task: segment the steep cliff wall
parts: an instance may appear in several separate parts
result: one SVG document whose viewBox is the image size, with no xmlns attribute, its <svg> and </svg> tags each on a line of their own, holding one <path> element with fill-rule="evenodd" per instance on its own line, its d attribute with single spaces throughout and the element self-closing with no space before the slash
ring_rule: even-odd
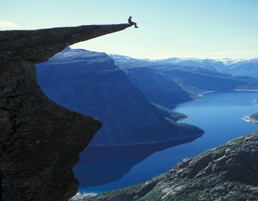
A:
<svg viewBox="0 0 258 201">
<path fill-rule="evenodd" d="M 42 89 L 49 98 L 55 102 L 65 107 L 83 114 L 88 114 L 99 119 L 102 123 L 103 127 L 93 139 L 90 146 L 108 146 L 141 145 L 149 143 L 155 143 L 170 142 L 173 144 L 179 141 L 189 141 L 199 137 L 204 133 L 201 129 L 188 125 L 184 127 L 176 123 L 171 111 L 167 109 L 159 107 L 149 101 L 127 77 L 125 73 L 117 67 L 109 56 L 103 53 L 72 49 L 66 48 L 65 50 L 57 54 L 46 62 L 37 65 L 37 69 L 38 81 Z M 141 74 L 139 78 L 141 82 L 146 75 Z M 172 96 L 181 96 L 172 91 Z M 182 118 L 187 117 L 179 114 L 178 114 Z M 150 88 L 155 91 L 157 88 Z"/>
<path fill-rule="evenodd" d="M 34 63 L 46 61 L 56 53 L 62 50 L 67 46 L 84 40 L 88 40 L 99 36 L 122 30 L 130 26 L 129 24 L 121 24 L 117 25 L 97 25 L 59 28 L 25 31 L 0 31 L 0 159 L 2 192 L 3 200 L 45 200 L 67 200 L 77 192 L 78 186 L 78 182 L 73 173 L 72 168 L 78 161 L 78 153 L 84 149 L 101 126 L 101 123 L 96 119 L 70 111 L 54 103 L 47 98 L 41 90 L 37 83 Z"/>
</svg>

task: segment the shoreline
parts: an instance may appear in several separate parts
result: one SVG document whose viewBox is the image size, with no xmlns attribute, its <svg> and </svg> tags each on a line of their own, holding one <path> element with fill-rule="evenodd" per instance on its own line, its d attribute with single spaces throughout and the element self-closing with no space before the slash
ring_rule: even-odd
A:
<svg viewBox="0 0 258 201">
<path fill-rule="evenodd" d="M 209 93 L 213 93 L 217 91 L 203 91 L 205 92 L 201 92 L 196 95 L 197 99 L 196 97 L 197 101 L 198 99 L 202 99 L 203 95 Z"/>
<path fill-rule="evenodd" d="M 249 116 L 246 116 L 242 119 L 247 122 L 258 123 L 258 120 L 255 119 Z"/>
<path fill-rule="evenodd" d="M 248 92 L 258 92 L 258 89 L 234 89 L 234 91 Z"/>
<path fill-rule="evenodd" d="M 78 201 L 82 200 L 86 198 L 93 197 L 99 194 L 95 193 L 79 193 L 79 191 L 76 195 L 69 199 L 69 201 Z"/>
</svg>

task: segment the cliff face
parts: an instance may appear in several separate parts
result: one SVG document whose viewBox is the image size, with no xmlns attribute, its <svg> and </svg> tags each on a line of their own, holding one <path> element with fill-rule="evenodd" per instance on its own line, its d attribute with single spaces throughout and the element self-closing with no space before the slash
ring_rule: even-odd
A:
<svg viewBox="0 0 258 201">
<path fill-rule="evenodd" d="M 231 201 L 240 200 L 258 200 L 258 145 L 258 130 L 252 134 L 245 137 L 237 138 L 229 142 L 214 149 L 209 150 L 191 159 L 185 159 L 168 172 L 143 184 L 110 192 L 96 197 L 86 198 L 84 200 L 112 201 L 119 200 L 127 201 L 140 200 L 150 200 L 154 201 L 163 200 L 175 201 L 182 200 L 198 200 L 202 201 L 225 200 Z"/>
<path fill-rule="evenodd" d="M 78 186 L 78 182 L 73 173 L 72 168 L 79 160 L 78 153 L 84 149 L 101 126 L 100 122 L 93 118 L 70 111 L 54 103 L 47 98 L 41 90 L 37 82 L 34 63 L 45 61 L 67 46 L 84 40 L 88 40 L 99 36 L 122 30 L 130 26 L 126 24 L 118 25 L 98 25 L 74 27 L 58 28 L 27 31 L 0 31 L 0 38 L 0 146 L 0 160 L 1 174 L 2 194 L 3 200 L 67 200 L 77 192 Z"/>
<path fill-rule="evenodd" d="M 116 66 L 111 58 L 104 53 L 92 52 L 84 50 L 76 50 L 68 48 L 57 54 L 46 62 L 37 65 L 37 73 L 40 86 L 47 96 L 55 102 L 65 107 L 84 114 L 88 114 L 97 118 L 102 122 L 103 127 L 93 139 L 90 146 L 111 146 L 140 145 L 150 143 L 174 142 L 179 141 L 187 141 L 195 139 L 203 134 L 202 130 L 190 125 L 184 126 L 176 123 L 171 111 L 156 104 L 149 102 L 147 97 L 132 84 L 123 71 Z M 182 118 L 186 116 L 178 114 Z"/>
<path fill-rule="evenodd" d="M 79 179 L 81 188 L 102 184 L 117 180 L 127 173 L 136 164 L 153 153 L 181 143 L 185 143 L 194 140 L 202 135 L 203 131 L 195 126 L 185 125 L 176 122 L 178 119 L 187 117 L 185 115 L 176 113 L 166 108 L 149 101 L 147 97 L 129 80 L 124 72 L 115 65 L 113 59 L 104 53 L 95 52 L 79 49 L 74 49 L 66 48 L 65 50 L 57 54 L 46 62 L 37 64 L 37 71 L 38 81 L 41 88 L 48 97 L 55 102 L 65 107 L 77 112 L 95 117 L 102 122 L 102 127 L 94 137 L 90 143 L 89 147 L 80 154 L 80 164 L 74 168 L 75 174 L 81 175 Z M 102 161 L 113 160 L 109 167 L 106 163 L 104 168 L 92 168 L 92 165 L 82 165 L 91 162 Z M 179 98 L 180 94 L 170 89 L 171 97 L 175 96 Z M 165 96 L 164 93 L 160 93 L 160 101 Z M 130 162 L 123 163 L 123 161 L 131 159 Z M 173 85 L 166 85 L 166 87 L 173 88 Z M 155 91 L 158 88 L 150 88 Z"/>
</svg>

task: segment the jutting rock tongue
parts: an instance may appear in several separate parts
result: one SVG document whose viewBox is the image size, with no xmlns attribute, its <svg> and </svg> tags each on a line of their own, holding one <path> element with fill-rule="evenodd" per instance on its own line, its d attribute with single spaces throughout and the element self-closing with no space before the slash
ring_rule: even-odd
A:
<svg viewBox="0 0 258 201">
<path fill-rule="evenodd" d="M 24 60 L 29 61 L 35 63 L 39 63 L 47 60 L 52 57 L 56 53 L 61 51 L 68 46 L 79 42 L 88 40 L 104 35 L 112 33 L 123 30 L 131 26 L 130 24 L 117 24 L 113 25 L 89 25 L 74 27 L 65 27 L 48 29 L 30 30 L 4 31 L 0 31 L 0 60 L 12 60 L 10 61 L 19 60 Z"/>
<path fill-rule="evenodd" d="M 101 122 L 93 118 L 70 111 L 50 101 L 44 94 L 38 85 L 34 63 L 42 62 L 48 59 L 58 52 L 75 43 L 122 30 L 131 26 L 128 24 L 120 24 L 116 25 L 96 25 L 33 30 L 0 31 L 0 145 L 0 158 L 2 197 L 3 200 L 54 200 L 65 201 L 77 193 L 78 187 L 78 182 L 73 173 L 72 168 L 79 160 L 78 154 L 87 146 L 94 135 L 101 128 Z"/>
</svg>

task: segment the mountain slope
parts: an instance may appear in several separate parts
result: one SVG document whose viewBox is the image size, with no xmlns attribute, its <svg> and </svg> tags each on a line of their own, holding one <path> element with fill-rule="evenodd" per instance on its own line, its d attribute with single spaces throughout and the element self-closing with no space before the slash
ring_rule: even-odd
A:
<svg viewBox="0 0 258 201">
<path fill-rule="evenodd" d="M 184 102 L 191 101 L 192 99 L 188 93 L 186 92 L 177 84 L 164 73 L 160 72 L 155 69 L 146 67 L 145 67 L 140 68 L 126 69 L 126 74 L 130 81 L 135 84 L 146 97 L 150 100 L 154 102 L 169 108 L 172 108 L 179 104 Z"/>
<path fill-rule="evenodd" d="M 160 62 L 165 64 L 173 64 L 187 66 L 207 67 L 211 67 L 215 69 L 220 72 L 230 74 L 234 76 L 243 76 L 255 78 L 258 78 L 258 59 L 234 59 L 236 60 L 230 59 L 221 59 L 217 60 L 209 59 L 197 59 L 191 58 L 187 59 L 177 58 L 168 58 L 170 59 L 158 60 L 155 62 Z"/>
<path fill-rule="evenodd" d="M 170 79 L 172 83 L 173 82 L 180 86 L 182 90 L 186 92 L 194 98 L 196 98 L 200 92 L 211 91 L 218 91 L 245 90 L 254 90 L 258 89 L 258 80 L 256 79 L 243 76 L 241 77 L 235 77 L 229 74 L 219 72 L 214 68 L 224 66 L 222 62 L 211 60 L 187 60 L 175 59 L 159 60 L 155 61 L 134 59 L 133 58 L 116 55 L 111 55 L 114 59 L 117 65 L 126 72 L 130 80 L 136 84 L 139 89 L 143 88 L 144 83 L 139 82 L 135 77 L 140 77 L 145 74 L 147 68 L 152 69 L 153 73 L 161 75 L 162 78 Z M 154 77 L 158 78 L 151 81 L 157 85 L 159 85 L 163 81 L 155 75 Z M 170 89 L 167 86 L 165 90 Z"/>
<path fill-rule="evenodd" d="M 210 68 L 206 68 L 191 66 L 166 65 L 168 66 L 160 66 L 159 70 L 164 73 L 172 79 L 186 91 L 192 94 L 204 91 L 221 91 L 244 90 L 249 90 L 253 89 L 254 90 L 258 89 L 258 80 L 256 79 L 245 77 L 235 77 L 228 74 L 220 73 L 215 70 Z"/>
<path fill-rule="evenodd" d="M 180 114 L 177 116 L 172 112 L 152 102 L 148 101 L 142 92 L 140 91 L 129 81 L 124 72 L 114 65 L 113 60 L 104 53 L 97 53 L 84 50 L 74 50 L 67 48 L 66 50 L 56 55 L 48 61 L 37 65 L 37 73 L 39 83 L 42 89 L 49 98 L 55 102 L 75 111 L 92 116 L 100 120 L 103 124 L 102 128 L 95 136 L 91 142 L 91 146 L 112 146 L 155 143 L 169 141 L 186 140 L 193 139 L 202 135 L 203 131 L 195 127 L 176 123 L 175 121 L 186 116 Z"/>
<path fill-rule="evenodd" d="M 227 65 L 226 66 L 222 72 L 230 73 L 231 75 L 238 76 L 246 76 L 256 78 L 258 78 L 258 59 L 252 59 L 250 60 L 242 60 L 237 62 L 231 63 L 230 63 Z"/>
<path fill-rule="evenodd" d="M 187 200 L 191 201 L 200 200 L 206 201 L 221 200 L 233 201 L 248 200 L 258 200 L 258 131 L 257 131 L 245 137 L 240 137 L 230 141 L 227 143 L 218 147 L 204 152 L 193 158 L 185 159 L 168 172 L 150 180 L 143 184 L 134 186 L 105 193 L 93 197 L 85 198 L 82 200 L 95 201 L 113 201 L 117 200 L 130 201 L 150 200 L 155 201 L 161 200 L 174 201 L 183 201 Z"/>
</svg>

